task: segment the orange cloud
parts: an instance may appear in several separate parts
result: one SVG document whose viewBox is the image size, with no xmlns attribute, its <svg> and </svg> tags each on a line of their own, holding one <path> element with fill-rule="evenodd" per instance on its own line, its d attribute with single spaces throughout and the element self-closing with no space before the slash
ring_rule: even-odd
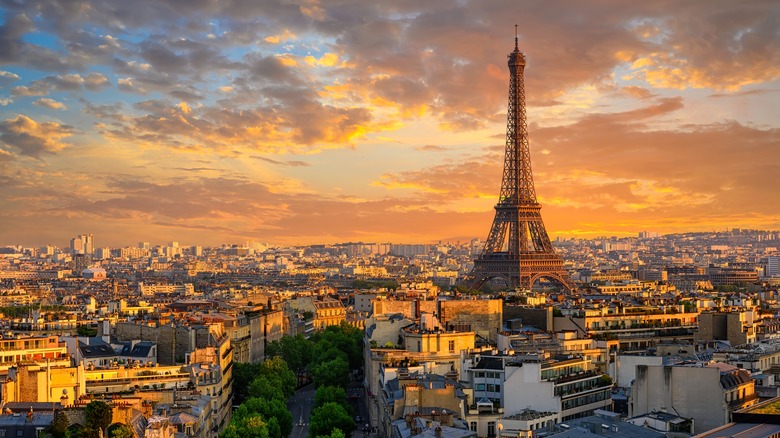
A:
<svg viewBox="0 0 780 438">
<path fill-rule="evenodd" d="M 0 141 L 7 146 L 16 150 L 23 155 L 39 158 L 43 154 L 54 154 L 66 148 L 70 145 L 62 140 L 73 135 L 75 131 L 72 127 L 54 122 L 44 122 L 40 123 L 24 115 L 19 114 L 14 118 L 0 122 Z"/>
</svg>

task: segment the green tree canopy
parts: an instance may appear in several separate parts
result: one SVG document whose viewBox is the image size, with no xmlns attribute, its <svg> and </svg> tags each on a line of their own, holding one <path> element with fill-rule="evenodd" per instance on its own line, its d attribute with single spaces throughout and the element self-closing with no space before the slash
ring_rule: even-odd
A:
<svg viewBox="0 0 780 438">
<path fill-rule="evenodd" d="M 230 423 L 220 435 L 220 438 L 270 438 L 269 431 L 266 423 L 260 414 L 252 414 L 232 419 Z"/>
<path fill-rule="evenodd" d="M 119 424 L 111 426 L 108 430 L 108 438 L 134 438 L 134 434 L 131 428 L 124 424 Z"/>
<path fill-rule="evenodd" d="M 99 429 L 105 431 L 108 426 L 112 423 L 113 413 L 112 407 L 108 403 L 97 400 L 89 403 L 85 406 L 85 424 L 88 429 L 97 430 Z"/>
<path fill-rule="evenodd" d="M 316 438 L 346 438 L 344 434 L 340 429 L 337 428 L 332 431 L 330 435 L 321 435 Z"/>
<path fill-rule="evenodd" d="M 310 417 L 309 436 L 314 437 L 331 435 L 336 428 L 347 434 L 355 429 L 355 423 L 349 414 L 340 404 L 336 403 L 330 402 L 313 410 Z"/>
<path fill-rule="evenodd" d="M 274 357 L 267 359 L 261 364 L 260 371 L 260 375 L 266 377 L 272 382 L 276 384 L 283 392 L 286 398 L 294 394 L 297 382 L 295 374 L 290 370 L 286 362 L 280 357 Z"/>
<path fill-rule="evenodd" d="M 351 411 L 351 407 L 348 402 L 346 392 L 343 387 L 339 387 L 327 385 L 322 385 L 317 388 L 315 396 L 314 407 L 318 407 L 322 406 L 326 403 L 333 402 L 341 404 L 349 414 Z"/>
<path fill-rule="evenodd" d="M 271 342 L 266 349 L 266 357 L 273 357 L 277 356 L 282 358 L 288 365 L 291 370 L 295 372 L 300 372 L 306 369 L 309 365 L 312 359 L 312 343 L 301 335 L 295 336 L 284 336 L 279 340 Z"/>
<path fill-rule="evenodd" d="M 349 360 L 348 353 L 344 351 L 327 339 L 318 339 L 314 345 L 313 352 L 314 359 L 311 364 L 310 369 L 314 368 L 319 364 L 333 360 L 337 358 L 341 358 L 348 362 Z"/>
<path fill-rule="evenodd" d="M 56 412 L 51 425 L 49 428 L 49 431 L 54 438 L 63 438 L 66 436 L 66 432 L 70 424 L 67 415 L 61 410 Z"/>
<path fill-rule="evenodd" d="M 312 369 L 312 374 L 315 386 L 329 385 L 346 387 L 349 382 L 349 364 L 343 358 L 339 357 L 333 360 L 319 364 Z"/>
<path fill-rule="evenodd" d="M 278 381 L 273 381 L 264 375 L 260 375 L 251 382 L 248 391 L 248 396 L 268 399 L 286 400 L 285 394 Z"/>
<path fill-rule="evenodd" d="M 322 342 L 326 341 L 340 351 L 346 354 L 351 369 L 357 369 L 361 367 L 363 363 L 363 355 L 362 350 L 363 334 L 361 330 L 346 323 L 342 322 L 339 326 L 329 326 L 323 331 L 316 334 L 313 338 L 315 345 L 315 349 L 319 347 Z M 322 362 L 327 359 L 315 355 Z"/>
<path fill-rule="evenodd" d="M 261 364 L 247 363 L 234 363 L 232 375 L 234 379 L 233 384 L 233 397 L 234 405 L 239 405 L 249 397 L 249 388 L 255 378 L 260 374 Z"/>
<path fill-rule="evenodd" d="M 87 325 L 82 325 L 77 327 L 77 334 L 78 336 L 89 337 L 93 337 L 97 335 L 97 329 Z"/>
<path fill-rule="evenodd" d="M 270 423 L 268 425 L 269 434 L 271 438 L 281 438 L 289 436 L 293 429 L 293 422 L 292 415 L 284 401 L 276 399 L 266 399 L 253 397 L 246 400 L 234 413 L 234 417 L 246 416 L 254 414 L 259 414 Z M 278 429 L 278 435 L 275 435 L 273 428 L 269 421 L 272 419 L 276 421 L 275 425 Z"/>
</svg>

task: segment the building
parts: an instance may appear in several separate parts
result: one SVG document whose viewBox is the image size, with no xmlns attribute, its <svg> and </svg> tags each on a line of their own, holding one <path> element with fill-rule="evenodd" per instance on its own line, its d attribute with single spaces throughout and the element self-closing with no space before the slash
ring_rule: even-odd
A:
<svg viewBox="0 0 780 438">
<path fill-rule="evenodd" d="M 451 329 L 466 332 L 474 332 L 478 335 L 492 342 L 496 341 L 498 333 L 501 329 L 503 317 L 503 299 L 476 299 L 474 300 L 437 300 L 437 316 L 442 325 Z"/>
<path fill-rule="evenodd" d="M 21 362 L 28 363 L 44 363 L 48 362 L 55 363 L 60 363 L 70 365 L 70 357 L 66 346 L 64 342 L 60 342 L 58 336 L 54 335 L 46 336 L 30 336 L 16 335 L 16 337 L 0 339 L 0 375 L 7 374 L 9 368 Z"/>
<path fill-rule="evenodd" d="M 31 411 L 24 414 L 20 413 L 10 413 L 0 414 L 0 437 L 29 438 L 38 438 L 45 436 L 44 433 L 52 423 L 54 418 L 54 413 L 52 410 L 35 412 Z"/>
<path fill-rule="evenodd" d="M 694 340 L 699 341 L 707 341 L 720 340 L 729 342 L 731 346 L 735 346 L 753 343 L 757 341 L 756 325 L 755 323 L 757 315 L 754 310 L 737 310 L 739 311 L 721 312 L 702 312 L 699 316 L 699 326 L 694 336 Z"/>
<path fill-rule="evenodd" d="M 566 421 L 570 419 L 590 415 L 597 409 L 609 409 L 612 404 L 611 396 L 612 380 L 608 375 L 592 369 L 591 361 L 582 357 L 571 355 L 552 357 L 541 355 L 526 355 L 514 359 L 505 363 L 505 379 L 503 389 L 503 407 L 506 414 L 513 414 L 527 408 L 544 412 L 558 412 L 558 421 Z"/>
<path fill-rule="evenodd" d="M 578 336 L 582 338 L 589 337 L 600 340 L 613 341 L 618 348 L 623 351 L 645 349 L 656 345 L 665 339 L 692 340 L 694 331 L 697 326 L 698 312 L 685 312 L 683 306 L 679 305 L 672 306 L 644 307 L 602 307 L 598 309 L 575 309 L 560 316 L 553 317 L 554 331 L 573 330 L 578 332 Z"/>
<path fill-rule="evenodd" d="M 83 234 L 71 239 L 70 242 L 70 249 L 72 254 L 82 254 L 88 256 L 92 256 L 94 249 L 94 242 L 92 234 Z"/>
<path fill-rule="evenodd" d="M 318 331 L 324 330 L 327 326 L 337 326 L 345 321 L 346 310 L 340 301 L 326 296 L 322 296 L 318 299 L 314 299 L 313 304 L 315 311 L 314 328 Z"/>
<path fill-rule="evenodd" d="M 780 256 L 767 256 L 766 273 L 766 277 L 780 277 Z"/>
<path fill-rule="evenodd" d="M 475 334 L 471 331 L 463 331 L 445 330 L 432 314 L 423 314 L 420 325 L 414 324 L 406 327 L 402 329 L 403 344 L 406 350 L 410 352 L 425 353 L 444 353 L 452 355 L 457 355 L 460 351 L 473 349 L 475 345 Z"/>
<path fill-rule="evenodd" d="M 657 366 L 637 365 L 636 370 L 636 378 L 632 384 L 629 399 L 629 418 L 653 412 L 669 412 L 694 421 L 694 432 L 701 432 L 725 425 L 731 421 L 731 412 L 754 404 L 759 400 L 755 391 L 755 383 L 748 372 L 725 364 L 715 364 L 704 366 L 693 364 L 689 365 L 671 365 Z"/>
<path fill-rule="evenodd" d="M 2 385 L 2 403 L 17 402 L 62 402 L 63 400 L 73 402 L 86 393 L 86 382 L 83 366 L 78 366 L 42 364 L 21 363 L 11 369 Z"/>
</svg>

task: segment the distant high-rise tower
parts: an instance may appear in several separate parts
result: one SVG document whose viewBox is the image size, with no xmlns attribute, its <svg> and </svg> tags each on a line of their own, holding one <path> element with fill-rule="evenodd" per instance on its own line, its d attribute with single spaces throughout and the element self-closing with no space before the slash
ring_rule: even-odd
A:
<svg viewBox="0 0 780 438">
<path fill-rule="evenodd" d="M 469 276 L 474 289 L 478 289 L 493 278 L 501 278 L 508 286 L 530 289 L 539 278 L 553 279 L 570 291 L 576 289 L 563 267 L 562 259 L 556 255 L 544 226 L 540 213 L 541 205 L 537 202 L 531 167 L 526 118 L 524 80 L 525 57 L 519 50 L 516 34 L 514 51 L 507 56 L 510 73 L 508 114 L 505 155 L 501 189 L 495 217 L 483 251 L 474 262 L 474 266 Z"/>
<path fill-rule="evenodd" d="M 92 234 L 83 234 L 76 237 L 70 240 L 70 246 L 72 254 L 77 254 L 92 255 L 94 248 L 94 242 Z"/>
</svg>

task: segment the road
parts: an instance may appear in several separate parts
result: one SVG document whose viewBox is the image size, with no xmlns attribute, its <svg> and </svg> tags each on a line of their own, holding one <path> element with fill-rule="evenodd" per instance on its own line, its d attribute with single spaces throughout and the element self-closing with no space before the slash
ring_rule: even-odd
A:
<svg viewBox="0 0 780 438">
<path fill-rule="evenodd" d="M 309 419 L 314 401 L 315 393 L 315 389 L 312 383 L 298 390 L 293 396 L 288 399 L 287 406 L 293 417 L 293 430 L 288 438 L 306 438 L 308 435 L 309 423 Z"/>
<path fill-rule="evenodd" d="M 350 383 L 347 388 L 347 395 L 353 410 L 353 416 L 356 423 L 356 430 L 352 432 L 351 438 L 367 438 L 373 435 L 366 428 L 370 422 L 368 409 L 366 401 L 366 393 L 361 381 L 355 381 L 357 382 Z"/>
</svg>

